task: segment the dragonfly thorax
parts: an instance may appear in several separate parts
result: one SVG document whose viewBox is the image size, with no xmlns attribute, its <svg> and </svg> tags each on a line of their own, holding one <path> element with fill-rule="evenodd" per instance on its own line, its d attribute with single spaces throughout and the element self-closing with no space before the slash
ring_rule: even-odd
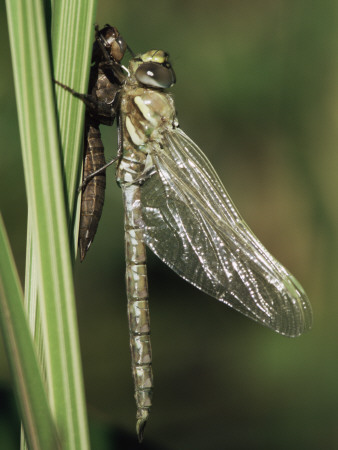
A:
<svg viewBox="0 0 338 450">
<path fill-rule="evenodd" d="M 131 183 L 139 179 L 144 171 L 148 169 L 146 161 L 148 155 L 160 150 L 162 146 L 163 134 L 166 130 L 174 128 L 178 126 L 174 104 L 172 97 L 165 92 L 148 88 L 130 86 L 127 81 L 124 87 L 121 102 L 122 133 L 123 137 L 123 157 L 119 167 L 117 176 L 120 183 L 126 182 Z"/>
</svg>

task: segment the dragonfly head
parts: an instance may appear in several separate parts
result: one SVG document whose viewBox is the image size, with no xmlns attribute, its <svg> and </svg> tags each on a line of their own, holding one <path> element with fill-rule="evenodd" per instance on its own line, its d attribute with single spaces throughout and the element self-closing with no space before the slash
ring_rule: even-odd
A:
<svg viewBox="0 0 338 450">
<path fill-rule="evenodd" d="M 135 76 L 137 82 L 150 88 L 165 89 L 171 87 L 176 81 L 175 73 L 174 72 L 169 61 L 169 55 L 161 50 L 151 50 L 132 59 L 130 63 L 130 73 Z"/>
<path fill-rule="evenodd" d="M 107 24 L 100 30 L 96 29 L 96 45 L 93 50 L 93 59 L 94 61 L 99 59 L 100 51 L 102 54 L 102 48 L 104 48 L 109 56 L 114 60 L 118 62 L 122 60 L 127 48 L 127 44 L 116 28 Z"/>
</svg>

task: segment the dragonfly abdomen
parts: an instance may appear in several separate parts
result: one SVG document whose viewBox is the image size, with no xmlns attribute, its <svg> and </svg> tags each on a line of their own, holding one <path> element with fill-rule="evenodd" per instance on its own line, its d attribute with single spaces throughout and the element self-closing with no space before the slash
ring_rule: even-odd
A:
<svg viewBox="0 0 338 450">
<path fill-rule="evenodd" d="M 99 221 L 101 217 L 105 197 L 106 177 L 104 170 L 87 182 L 82 194 L 79 233 L 80 259 L 83 260 L 93 240 L 96 233 Z M 86 134 L 84 167 L 83 180 L 92 173 L 105 165 L 104 148 L 101 139 L 100 131 L 98 127 L 91 124 L 86 124 Z"/>
<path fill-rule="evenodd" d="M 141 217 L 140 196 L 140 187 L 136 185 L 122 186 L 125 206 L 125 242 L 126 264 L 126 277 L 128 308 L 128 315 L 130 335 L 130 346 L 132 358 L 132 369 L 134 381 L 135 393 L 135 398 L 137 406 L 137 431 L 140 442 L 142 440 L 144 428 L 149 415 L 153 390 L 152 357 L 150 335 L 150 325 L 148 299 L 148 287 L 146 261 L 146 249 L 143 237 L 143 231 L 139 226 L 139 221 Z"/>
</svg>

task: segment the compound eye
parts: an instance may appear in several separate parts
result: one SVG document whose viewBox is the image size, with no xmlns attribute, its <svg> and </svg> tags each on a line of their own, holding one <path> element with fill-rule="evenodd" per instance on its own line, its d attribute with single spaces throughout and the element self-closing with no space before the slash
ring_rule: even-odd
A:
<svg viewBox="0 0 338 450">
<path fill-rule="evenodd" d="M 119 37 L 112 41 L 111 46 L 110 53 L 116 61 L 120 61 L 123 57 L 125 53 L 127 47 L 126 43 L 122 37 Z"/>
<path fill-rule="evenodd" d="M 141 83 L 147 86 L 151 87 L 164 89 L 168 88 L 174 84 L 176 80 L 174 72 L 170 65 L 168 64 L 165 66 L 161 64 L 152 62 L 147 62 L 140 65 L 135 74 L 137 80 Z"/>
</svg>

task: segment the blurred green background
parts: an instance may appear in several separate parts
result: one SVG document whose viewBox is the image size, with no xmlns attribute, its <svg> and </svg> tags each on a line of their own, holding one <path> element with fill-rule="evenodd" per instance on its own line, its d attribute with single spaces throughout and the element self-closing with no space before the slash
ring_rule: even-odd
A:
<svg viewBox="0 0 338 450">
<path fill-rule="evenodd" d="M 153 410 L 142 447 L 138 447 L 134 436 L 135 412 L 130 364 L 124 278 L 123 216 L 121 193 L 114 180 L 114 171 L 110 170 L 104 211 L 98 233 L 84 263 L 75 265 L 77 301 L 87 399 L 94 432 L 104 427 L 112 430 L 114 438 L 106 447 L 96 444 L 95 448 L 208 449 L 338 449 L 338 357 L 337 244 L 338 36 L 338 3 L 331 0 L 266 0 L 208 1 L 146 0 L 98 1 L 97 23 L 116 25 L 135 53 L 158 47 L 168 51 L 177 76 L 177 85 L 173 88 L 180 125 L 210 158 L 239 210 L 261 241 L 302 283 L 313 305 L 314 325 L 310 332 L 297 339 L 284 338 L 243 317 L 184 282 L 155 257 L 149 254 L 149 277 L 155 388 Z M 4 5 L 0 4 L 0 43 L 2 67 L 0 73 L 0 131 L 1 153 L 0 176 L 1 208 L 22 279 L 24 275 L 26 227 L 26 204 L 12 73 Z M 5 438 L 11 439 L 8 423 L 11 401 L 7 395 L 10 382 L 4 352 L 0 347 L 0 448 L 13 448 Z M 116 153 L 116 131 L 106 127 L 103 131 L 107 160 Z M 118 439 L 120 435 L 127 436 L 128 443 Z"/>
</svg>

